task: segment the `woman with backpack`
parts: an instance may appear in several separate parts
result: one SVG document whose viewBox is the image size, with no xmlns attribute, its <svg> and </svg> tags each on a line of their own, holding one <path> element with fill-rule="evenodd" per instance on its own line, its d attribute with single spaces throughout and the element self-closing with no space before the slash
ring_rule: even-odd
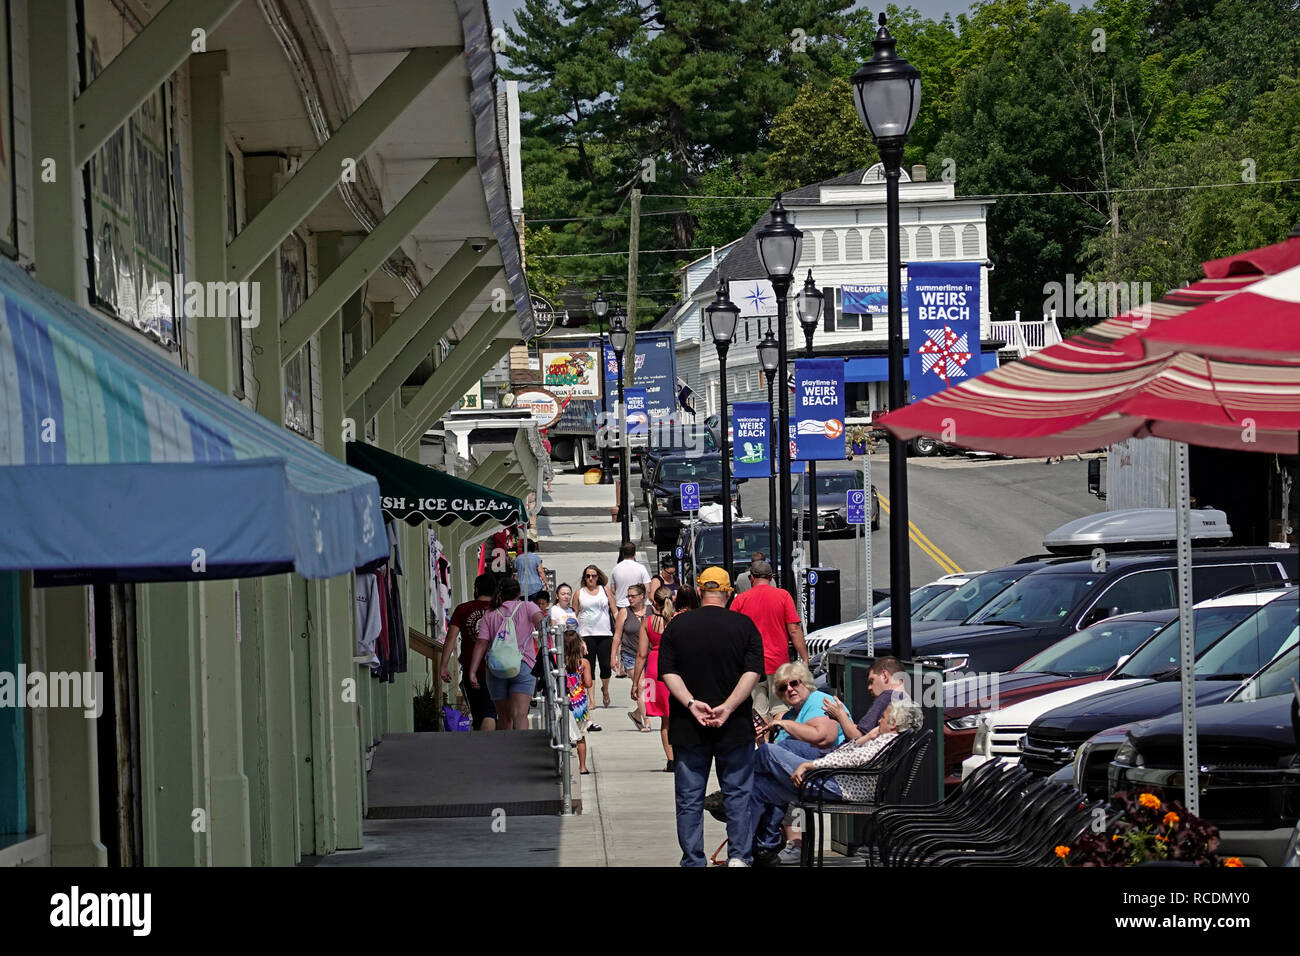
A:
<svg viewBox="0 0 1300 956">
<path fill-rule="evenodd" d="M 518 579 L 508 577 L 500 581 L 490 609 L 481 618 L 470 674 L 471 687 L 478 688 L 477 673 L 480 662 L 487 657 L 487 689 L 497 711 L 497 730 L 527 729 L 529 708 L 536 680 L 531 673 L 537 658 L 538 648 L 532 634 L 543 619 L 543 611 L 531 601 L 521 600 L 521 589 Z"/>
</svg>

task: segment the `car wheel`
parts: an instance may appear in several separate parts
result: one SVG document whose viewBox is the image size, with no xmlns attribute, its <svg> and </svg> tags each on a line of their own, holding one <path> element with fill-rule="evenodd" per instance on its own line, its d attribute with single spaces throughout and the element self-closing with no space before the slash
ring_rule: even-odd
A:
<svg viewBox="0 0 1300 956">
<path fill-rule="evenodd" d="M 937 454 L 940 449 L 940 444 L 937 440 L 927 437 L 921 436 L 913 439 L 910 443 L 911 448 L 914 454 L 920 457 L 929 457 Z"/>
</svg>

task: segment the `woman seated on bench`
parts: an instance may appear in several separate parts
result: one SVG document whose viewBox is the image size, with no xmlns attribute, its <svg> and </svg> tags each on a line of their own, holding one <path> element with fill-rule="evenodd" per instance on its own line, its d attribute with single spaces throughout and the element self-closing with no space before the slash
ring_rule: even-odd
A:
<svg viewBox="0 0 1300 956">
<path fill-rule="evenodd" d="M 889 705 L 879 720 L 879 735 L 848 742 L 816 760 L 806 760 L 783 747 L 763 744 L 756 753 L 752 804 L 754 831 L 754 860 L 760 863 L 768 862 L 781 848 L 780 826 L 788 804 L 798 798 L 798 787 L 812 770 L 862 768 L 873 762 L 903 732 L 922 727 L 922 709 L 911 699 L 899 699 Z M 878 778 L 847 775 L 821 780 L 819 785 L 825 799 L 867 803 L 874 799 Z"/>
</svg>

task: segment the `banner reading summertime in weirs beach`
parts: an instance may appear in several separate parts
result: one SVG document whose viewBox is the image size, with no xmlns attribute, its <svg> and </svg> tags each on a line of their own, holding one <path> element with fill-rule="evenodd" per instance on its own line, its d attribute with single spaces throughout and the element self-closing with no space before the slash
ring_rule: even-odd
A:
<svg viewBox="0 0 1300 956">
<path fill-rule="evenodd" d="M 909 320 L 908 388 L 910 402 L 918 401 L 978 374 L 980 285 L 980 263 L 924 263 L 909 264 L 907 297 Z"/>
<path fill-rule="evenodd" d="M 791 458 L 801 460 L 845 460 L 844 428 L 845 370 L 843 358 L 826 359 L 801 359 L 796 361 L 795 386 L 794 433 Z"/>
<path fill-rule="evenodd" d="M 772 475 L 769 433 L 771 414 L 770 405 L 765 402 L 732 402 L 733 437 L 732 441 L 733 459 L 733 475 L 738 478 L 768 478 Z"/>
</svg>

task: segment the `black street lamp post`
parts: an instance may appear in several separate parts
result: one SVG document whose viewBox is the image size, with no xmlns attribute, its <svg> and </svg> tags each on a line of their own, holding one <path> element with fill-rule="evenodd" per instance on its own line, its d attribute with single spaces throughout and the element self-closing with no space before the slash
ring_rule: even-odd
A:
<svg viewBox="0 0 1300 956">
<path fill-rule="evenodd" d="M 890 411 L 906 405 L 902 340 L 899 187 L 903 150 L 919 109 L 921 94 L 920 71 L 895 53 L 895 42 L 886 27 L 886 16 L 881 13 L 872 56 L 852 77 L 855 104 L 859 115 L 877 146 L 886 173 L 888 278 L 889 390 Z M 906 443 L 891 434 L 889 471 L 890 479 L 891 641 L 896 657 L 907 661 L 912 655 L 909 594 L 910 565 Z"/>
<path fill-rule="evenodd" d="M 773 387 L 778 369 L 779 355 L 779 345 L 772 335 L 770 319 L 766 336 L 757 346 L 758 356 L 767 381 L 767 395 L 769 407 L 769 426 L 771 437 L 770 447 L 775 448 L 775 430 L 773 426 L 771 416 L 773 397 Z M 768 559 L 775 562 L 777 553 L 777 515 L 776 492 L 776 473 L 772 466 L 775 462 L 769 451 L 769 479 L 767 483 L 769 500 L 769 546 Z"/>
<path fill-rule="evenodd" d="M 734 336 L 740 309 L 729 300 L 725 280 L 720 276 L 715 300 L 705 309 L 710 335 L 718 351 L 720 378 L 720 418 L 719 425 L 721 448 L 723 527 L 723 564 L 728 576 L 732 574 L 733 549 L 731 505 L 731 459 L 726 369 L 728 348 Z"/>
<path fill-rule="evenodd" d="M 824 295 L 817 289 L 810 269 L 804 285 L 796 298 L 796 309 L 805 337 L 805 354 L 808 359 L 813 357 L 813 337 L 821 318 L 824 302 Z M 819 513 L 818 507 L 816 462 L 810 460 L 807 464 L 807 473 L 809 509 L 812 520 L 810 532 L 810 567 L 820 567 L 818 523 Z"/>
<path fill-rule="evenodd" d="M 616 310 L 611 317 L 609 338 L 616 357 L 618 382 L 618 405 L 617 416 L 619 423 L 619 513 L 622 538 L 620 544 L 631 540 L 630 533 L 629 495 L 627 415 L 625 402 L 623 369 L 624 355 L 628 339 L 628 333 L 624 316 L 621 310 Z"/>
<path fill-rule="evenodd" d="M 793 564 L 793 525 L 790 480 L 791 445 L 790 440 L 787 341 L 787 298 L 794 270 L 800 258 L 803 234 L 789 222 L 779 195 L 770 211 L 770 221 L 757 234 L 760 260 L 773 287 L 778 309 L 778 373 L 779 419 L 777 440 L 780 446 L 779 490 L 781 515 L 780 530 L 780 572 L 782 584 L 794 600 L 798 600 Z"/>
<path fill-rule="evenodd" d="M 599 444 L 601 463 L 601 484 L 607 484 L 612 483 L 612 469 L 609 461 L 608 438 L 608 424 L 606 421 L 604 430 L 598 429 L 597 435 Z M 606 336 L 608 330 L 605 324 L 605 319 L 609 309 L 609 301 L 602 292 L 597 294 L 592 303 L 592 313 L 595 317 L 601 330 L 602 338 Z M 604 365 L 605 357 L 602 346 L 600 361 L 600 379 L 603 390 L 606 379 Z M 604 405 L 608 413 L 608 398 L 606 394 Z"/>
</svg>

